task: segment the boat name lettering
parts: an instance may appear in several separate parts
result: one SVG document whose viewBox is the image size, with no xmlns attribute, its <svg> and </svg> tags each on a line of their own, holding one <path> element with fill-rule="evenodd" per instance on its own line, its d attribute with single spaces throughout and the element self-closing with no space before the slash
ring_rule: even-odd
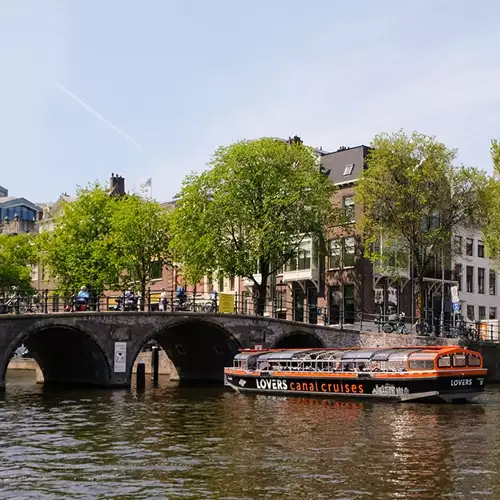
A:
<svg viewBox="0 0 500 500">
<path fill-rule="evenodd" d="M 473 382 L 472 383 L 472 379 L 457 379 L 455 380 L 451 380 L 451 386 L 472 386 Z"/>
<path fill-rule="evenodd" d="M 286 380 L 280 379 L 257 379 L 256 382 L 257 388 L 261 389 L 276 390 L 281 390 L 285 391 L 288 390 L 288 385 Z"/>
<path fill-rule="evenodd" d="M 256 382 L 257 388 L 271 390 L 280 390 L 285 391 L 290 390 L 295 392 L 299 391 L 304 392 L 342 393 L 356 393 L 361 394 L 365 393 L 363 384 L 339 383 L 328 383 L 319 381 L 309 382 L 305 381 L 301 382 L 295 381 L 288 381 L 284 379 L 257 379 Z"/>
<path fill-rule="evenodd" d="M 372 395 L 389 396 L 395 396 L 406 395 L 410 393 L 408 388 L 397 387 L 391 384 L 387 384 L 379 386 L 378 383 L 372 391 Z"/>
</svg>

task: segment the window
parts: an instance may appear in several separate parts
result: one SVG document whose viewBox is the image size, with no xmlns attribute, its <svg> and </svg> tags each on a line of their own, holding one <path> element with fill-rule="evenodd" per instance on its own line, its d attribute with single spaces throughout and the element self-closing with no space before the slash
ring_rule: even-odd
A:
<svg viewBox="0 0 500 500">
<path fill-rule="evenodd" d="M 330 240 L 329 249 L 329 254 L 328 265 L 329 269 L 336 269 L 341 267 L 342 255 L 342 239 L 334 239 Z"/>
<path fill-rule="evenodd" d="M 495 307 L 490 307 L 489 310 L 489 318 L 490 320 L 494 320 L 497 319 L 497 308 Z"/>
<path fill-rule="evenodd" d="M 438 367 L 441 368 L 446 368 L 451 366 L 451 360 L 450 356 L 446 355 L 439 358 L 438 359 Z"/>
<path fill-rule="evenodd" d="M 355 222 L 355 205 L 354 196 L 344 196 L 342 202 L 342 206 L 344 213 L 346 223 L 347 222 Z"/>
<path fill-rule="evenodd" d="M 301 242 L 297 252 L 297 256 L 293 258 L 287 263 L 285 267 L 285 271 L 290 271 L 307 270 L 311 269 L 312 243 L 311 239 L 306 239 Z M 317 266 L 317 257 L 318 253 L 315 251 L 315 258 L 314 265 Z"/>
<path fill-rule="evenodd" d="M 494 296 L 495 294 L 496 296 L 496 272 L 490 270 L 489 273 L 489 294 Z"/>
<path fill-rule="evenodd" d="M 155 261 L 151 263 L 150 276 L 151 280 L 160 279 L 162 278 L 162 266 L 160 262 L 159 261 Z"/>
<path fill-rule="evenodd" d="M 346 176 L 351 175 L 353 171 L 354 167 L 354 164 L 348 164 L 347 166 L 346 164 L 343 175 Z"/>
<path fill-rule="evenodd" d="M 474 321 L 475 317 L 474 305 L 467 305 L 467 319 L 470 321 Z"/>
<path fill-rule="evenodd" d="M 465 367 L 466 365 L 466 354 L 455 354 L 453 357 L 453 366 L 456 367 Z"/>
<path fill-rule="evenodd" d="M 485 269 L 483 268 L 478 268 L 478 293 L 480 294 L 484 294 L 485 292 Z"/>
<path fill-rule="evenodd" d="M 471 266 L 467 266 L 466 271 L 466 291 L 469 293 L 473 293 L 474 289 L 473 283 L 474 275 L 474 268 Z"/>
<path fill-rule="evenodd" d="M 432 359 L 426 360 L 411 360 L 410 358 L 409 368 L 412 370 L 433 370 L 434 368 L 434 362 Z"/>
<path fill-rule="evenodd" d="M 330 240 L 328 264 L 329 269 L 338 269 L 347 267 L 351 267 L 355 265 L 355 255 L 356 241 L 354 237 L 346 237 L 348 238 Z"/>
<path fill-rule="evenodd" d="M 219 292 L 223 292 L 224 290 L 224 278 L 222 275 L 218 280 L 218 290 Z"/>
<path fill-rule="evenodd" d="M 230 291 L 234 291 L 235 287 L 235 278 L 233 275 L 231 278 L 230 276 L 229 288 L 230 286 Z"/>
<path fill-rule="evenodd" d="M 463 267 L 461 264 L 457 264 L 456 263 L 455 268 L 454 280 L 457 281 L 458 285 L 458 290 L 461 291 L 462 291 L 462 275 Z"/>
<path fill-rule="evenodd" d="M 486 310 L 485 306 L 479 306 L 479 320 L 485 320 L 486 318 Z"/>
<path fill-rule="evenodd" d="M 355 237 L 344 238 L 343 266 L 344 267 L 350 267 L 354 266 L 355 262 Z"/>
<path fill-rule="evenodd" d="M 474 240 L 471 238 L 467 238 L 466 241 L 466 255 L 469 256 L 473 256 L 473 244 Z"/>
<path fill-rule="evenodd" d="M 478 241 L 477 252 L 477 257 L 484 258 L 484 245 L 482 241 Z"/>
<path fill-rule="evenodd" d="M 462 255 L 462 237 L 460 236 L 454 236 L 453 246 L 454 248 L 454 252 L 458 255 Z"/>
<path fill-rule="evenodd" d="M 480 358 L 478 356 L 471 354 L 469 354 L 468 357 L 468 366 L 480 366 L 481 364 Z"/>
<path fill-rule="evenodd" d="M 299 250 L 298 257 L 298 270 L 306 270 L 311 269 L 311 251 L 310 247 L 308 248 L 302 248 Z"/>
</svg>

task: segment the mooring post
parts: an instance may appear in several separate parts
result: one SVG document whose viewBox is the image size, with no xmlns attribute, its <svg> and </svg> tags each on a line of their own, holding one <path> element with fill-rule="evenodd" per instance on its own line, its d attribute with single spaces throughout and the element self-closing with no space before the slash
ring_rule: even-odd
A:
<svg viewBox="0 0 500 500">
<path fill-rule="evenodd" d="M 152 371 L 151 376 L 154 383 L 156 385 L 158 384 L 159 376 L 159 350 L 158 346 L 153 346 L 152 348 L 151 369 L 152 367 L 151 373 Z"/>
<path fill-rule="evenodd" d="M 143 361 L 139 361 L 137 365 L 136 382 L 136 388 L 137 390 L 141 390 L 145 388 L 145 364 Z"/>
</svg>

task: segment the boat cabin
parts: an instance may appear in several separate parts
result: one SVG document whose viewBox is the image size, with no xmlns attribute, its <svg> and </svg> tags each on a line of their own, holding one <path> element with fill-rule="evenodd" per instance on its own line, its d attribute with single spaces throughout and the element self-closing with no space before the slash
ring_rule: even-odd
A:
<svg viewBox="0 0 500 500">
<path fill-rule="evenodd" d="M 480 369 L 483 365 L 482 355 L 457 346 L 418 346 L 416 347 L 405 347 L 354 349 L 281 349 L 264 351 L 260 350 L 243 350 L 235 356 L 232 367 L 247 371 L 292 372 L 314 371 L 319 372 L 405 372 L 465 369 Z"/>
</svg>

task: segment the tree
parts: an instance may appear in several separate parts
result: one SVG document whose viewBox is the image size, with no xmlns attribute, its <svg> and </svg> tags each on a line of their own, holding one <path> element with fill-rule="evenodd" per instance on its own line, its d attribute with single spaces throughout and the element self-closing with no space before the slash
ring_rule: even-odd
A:
<svg viewBox="0 0 500 500">
<path fill-rule="evenodd" d="M 287 142 L 272 138 L 265 138 L 254 141 L 242 141 L 216 150 L 210 163 L 210 169 L 199 175 L 192 174 L 185 179 L 171 218 L 171 246 L 175 261 L 182 265 L 183 274 L 190 283 L 198 283 L 204 275 L 220 273 L 225 276 L 242 276 L 251 280 L 258 295 L 257 314 L 263 314 L 268 280 L 279 269 L 297 255 L 302 240 L 310 234 L 322 244 L 327 226 L 334 223 L 336 211 L 332 206 L 332 195 L 335 189 L 328 177 L 320 173 L 318 163 L 312 149 L 307 147 L 297 137 Z"/>
<path fill-rule="evenodd" d="M 170 261 L 168 255 L 169 239 L 168 231 L 169 225 L 169 215 L 157 202 L 144 199 L 136 195 L 128 195 L 118 200 L 113 214 L 111 218 L 111 234 L 113 243 L 116 249 L 116 266 L 122 271 L 120 277 L 122 283 L 139 283 L 142 299 L 141 308 L 143 311 L 146 294 L 146 288 L 151 279 L 156 266 L 162 267 Z"/>
<path fill-rule="evenodd" d="M 450 255 L 453 231 L 467 224 L 480 224 L 484 218 L 482 196 L 486 183 L 486 175 L 474 168 L 453 165 L 457 152 L 449 149 L 434 138 L 417 133 L 408 136 L 402 131 L 392 134 L 381 134 L 374 137 L 371 150 L 366 160 L 367 168 L 357 187 L 356 198 L 363 208 L 361 224 L 365 242 L 365 253 L 372 261 L 387 266 L 390 260 L 393 268 L 409 268 L 417 286 L 417 302 L 419 317 L 423 317 L 423 295 L 425 274 L 436 259 L 441 260 L 444 255 Z M 383 252 L 378 243 L 383 238 Z"/>
<path fill-rule="evenodd" d="M 493 140 L 491 146 L 491 154 L 493 162 L 493 174 L 488 184 L 485 194 L 484 200 L 487 207 L 487 221 L 484 228 L 484 242 L 488 256 L 498 262 L 500 259 L 500 172 L 500 141 Z"/>
<path fill-rule="evenodd" d="M 54 230 L 40 234 L 40 245 L 42 256 L 42 260 L 49 269 L 51 275 L 57 280 L 58 288 L 61 292 L 69 293 L 84 285 L 89 287 L 97 293 L 119 282 L 119 269 L 116 264 L 116 248 L 111 235 L 111 222 L 115 211 L 117 199 L 109 194 L 108 190 L 96 183 L 77 190 L 77 199 L 72 202 L 65 202 L 61 214 L 55 222 Z"/>
<path fill-rule="evenodd" d="M 36 264 L 37 260 L 37 255 L 36 248 L 34 244 L 34 235 L 30 234 L 22 234 L 12 235 L 0 234 L 0 290 L 14 286 L 24 289 L 31 289 L 31 280 L 32 266 Z"/>
</svg>

